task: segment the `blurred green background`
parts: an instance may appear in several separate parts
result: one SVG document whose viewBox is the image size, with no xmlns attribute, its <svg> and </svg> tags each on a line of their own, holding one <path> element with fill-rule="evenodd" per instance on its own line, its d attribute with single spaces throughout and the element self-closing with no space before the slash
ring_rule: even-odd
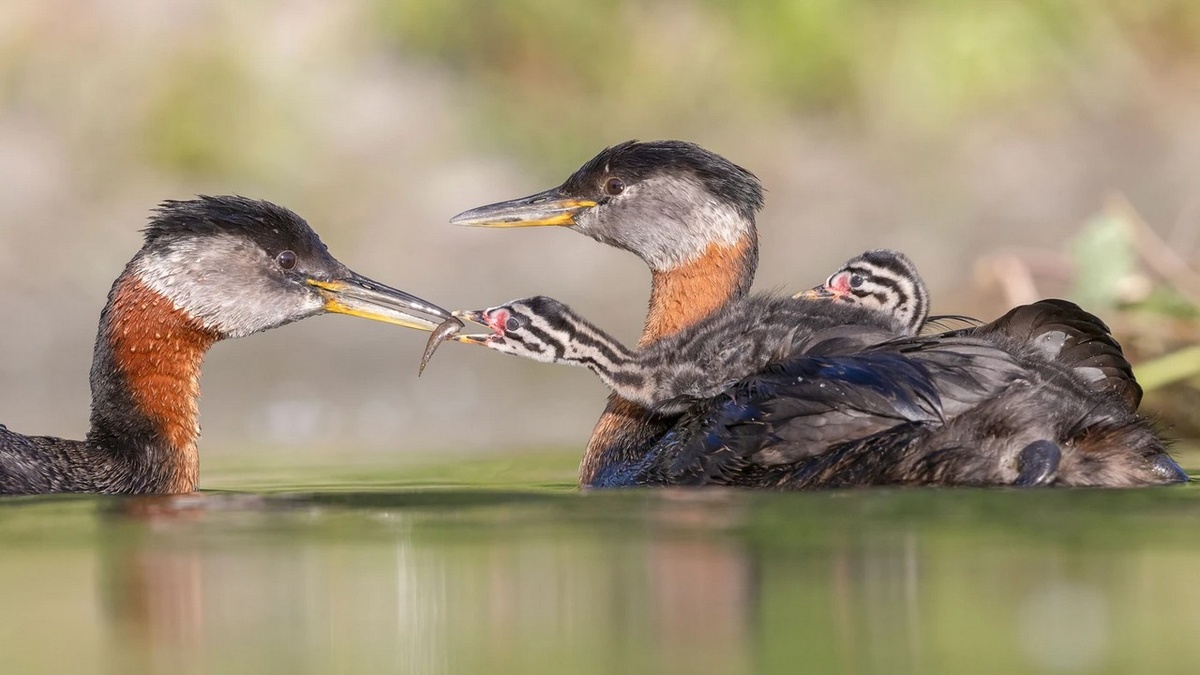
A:
<svg viewBox="0 0 1200 675">
<path fill-rule="evenodd" d="M 451 307 L 479 307 L 538 292 L 559 297 L 631 341 L 644 314 L 648 276 L 640 262 L 566 231 L 485 231 L 449 227 L 450 215 L 480 203 L 531 193 L 556 183 L 602 147 L 630 138 L 692 139 L 757 172 L 770 192 L 761 220 L 763 251 L 758 288 L 806 288 L 865 247 L 890 246 L 909 252 L 932 285 L 935 311 L 993 317 L 1012 304 L 1054 294 L 1077 298 L 1112 323 L 1154 386 L 1168 386 L 1148 403 L 1181 437 L 1195 436 L 1197 354 L 1183 349 L 1197 343 L 1197 242 L 1200 232 L 1200 5 L 1189 0 L 1097 1 L 812 0 L 803 2 L 464 0 L 261 1 L 209 0 L 13 1 L 0 6 L 0 308 L 0 419 L 16 430 L 79 437 L 87 428 L 87 374 L 95 323 L 110 283 L 136 249 L 146 213 L 159 199 L 232 192 L 275 200 L 305 215 L 341 259 L 356 269 Z M 587 372 L 528 363 L 457 345 L 448 346 L 419 381 L 414 374 L 424 336 L 342 317 L 325 317 L 215 348 L 206 363 L 202 408 L 204 456 L 249 452 L 279 463 L 293 456 L 473 449 L 581 448 L 602 405 L 604 390 Z"/>
</svg>

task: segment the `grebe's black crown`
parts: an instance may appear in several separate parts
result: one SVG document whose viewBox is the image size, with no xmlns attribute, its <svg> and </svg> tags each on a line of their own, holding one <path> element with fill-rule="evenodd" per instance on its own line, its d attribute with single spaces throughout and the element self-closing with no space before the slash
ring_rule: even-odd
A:
<svg viewBox="0 0 1200 675">
<path fill-rule="evenodd" d="M 223 234 L 242 237 L 255 243 L 272 255 L 284 250 L 291 250 L 302 258 L 311 257 L 323 258 L 328 256 L 327 248 L 303 218 L 288 209 L 270 202 L 239 196 L 213 196 L 201 195 L 191 200 L 165 200 L 155 209 L 149 223 L 143 231 L 147 248 L 154 249 L 185 237 L 201 238 Z"/>
<path fill-rule="evenodd" d="M 915 265 L 906 255 L 898 251 L 890 249 L 871 249 L 848 261 L 846 267 L 850 267 L 855 263 L 860 261 L 881 269 L 890 271 L 898 276 L 906 278 L 920 278 Z"/>
<path fill-rule="evenodd" d="M 571 312 L 570 308 L 557 300 L 546 296 L 532 296 L 532 297 L 521 299 L 511 304 L 522 305 L 529 311 L 539 316 L 555 318 Z"/>
<path fill-rule="evenodd" d="M 763 189 L 755 174 L 691 142 L 672 140 L 645 142 L 631 140 L 605 149 L 581 167 L 564 184 L 562 189 L 569 194 L 588 195 L 594 192 L 603 175 L 617 175 L 629 182 L 641 181 L 655 174 L 689 173 L 697 177 L 709 191 L 723 200 L 735 205 L 742 216 L 751 220 L 764 203 Z"/>
<path fill-rule="evenodd" d="M 131 277 L 163 297 L 195 321 L 223 337 L 241 337 L 323 312 L 341 313 L 423 330 L 433 330 L 437 325 L 409 311 L 445 318 L 451 313 L 420 298 L 359 275 L 335 259 L 306 222 L 290 210 L 268 202 L 237 196 L 200 196 L 193 200 L 161 202 L 144 231 L 145 244 L 128 266 L 114 290 Z"/>
</svg>

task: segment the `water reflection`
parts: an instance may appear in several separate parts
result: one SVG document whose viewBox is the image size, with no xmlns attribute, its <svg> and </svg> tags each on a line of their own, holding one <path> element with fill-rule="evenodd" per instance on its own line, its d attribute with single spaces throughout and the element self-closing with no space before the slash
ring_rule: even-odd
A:
<svg viewBox="0 0 1200 675">
<path fill-rule="evenodd" d="M 39 500 L 0 506 L 0 538 L 8 544 L 0 561 L 0 588 L 11 610 L 0 618 L 0 647 L 24 670 L 106 669 L 115 672 L 583 672 L 641 671 L 726 673 L 810 670 L 843 673 L 1170 671 L 1200 658 L 1198 593 L 1186 581 L 1200 559 L 1193 490 L 1181 491 L 1033 494 L 957 491 L 831 493 L 819 495 L 641 492 L 596 495 L 462 491 L 248 497 L 214 494 L 189 499 Z M 77 644 L 71 649 L 54 649 L 65 633 Z"/>
</svg>

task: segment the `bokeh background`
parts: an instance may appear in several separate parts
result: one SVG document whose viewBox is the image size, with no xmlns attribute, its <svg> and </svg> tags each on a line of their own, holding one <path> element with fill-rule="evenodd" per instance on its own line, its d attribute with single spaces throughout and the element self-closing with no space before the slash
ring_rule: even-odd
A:
<svg viewBox="0 0 1200 675">
<path fill-rule="evenodd" d="M 693 140 L 756 172 L 770 192 L 759 222 L 763 247 L 758 289 L 809 287 L 865 247 L 890 246 L 909 252 L 932 286 L 934 310 L 993 318 L 1013 303 L 1056 294 L 1079 299 L 1112 323 L 1156 390 L 1148 403 L 1181 437 L 1194 437 L 1198 274 L 1200 227 L 1200 5 L 1192 0 L 955 2 L 947 0 L 574 1 L 270 0 L 8 0 L 0 11 L 0 419 L 15 430 L 79 437 L 87 430 L 89 364 L 97 319 L 110 284 L 140 243 L 139 229 L 157 201 L 203 193 L 238 193 L 279 202 L 306 216 L 339 258 L 358 271 L 451 307 L 480 307 L 531 294 L 553 294 L 632 342 L 644 315 L 649 276 L 639 261 L 565 230 L 490 231 L 450 227 L 446 219 L 464 208 L 549 188 L 606 145 L 632 138 Z M 420 380 L 415 375 L 424 335 L 342 317 L 323 317 L 216 347 L 206 361 L 201 402 L 205 456 L 240 454 L 279 463 L 289 457 L 475 450 L 580 449 L 603 405 L 604 389 L 585 371 L 529 363 L 456 344 L 445 347 Z"/>
</svg>

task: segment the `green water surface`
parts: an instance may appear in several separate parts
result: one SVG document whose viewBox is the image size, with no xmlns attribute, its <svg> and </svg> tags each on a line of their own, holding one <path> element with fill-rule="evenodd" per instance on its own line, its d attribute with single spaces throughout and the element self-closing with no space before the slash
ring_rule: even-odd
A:
<svg viewBox="0 0 1200 675">
<path fill-rule="evenodd" d="M 718 490 L 639 490 L 580 494 L 574 487 L 574 457 L 557 454 L 516 459 L 456 461 L 434 466 L 402 467 L 387 459 L 287 471 L 205 471 L 205 493 L 179 498 L 35 497 L 0 499 L 0 654 L 4 672 L 337 673 L 703 673 L 792 672 L 834 673 L 1197 672 L 1200 651 L 1200 486 L 1136 490 L 1051 490 L 885 489 L 789 494 Z"/>
</svg>

